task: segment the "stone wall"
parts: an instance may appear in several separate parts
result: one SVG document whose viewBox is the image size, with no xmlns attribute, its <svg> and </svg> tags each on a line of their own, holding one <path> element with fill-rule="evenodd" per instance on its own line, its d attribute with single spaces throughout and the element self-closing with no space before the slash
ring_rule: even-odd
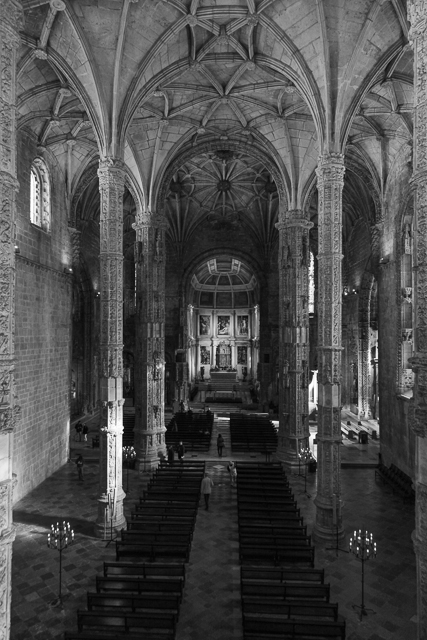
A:
<svg viewBox="0 0 427 640">
<path fill-rule="evenodd" d="M 16 262 L 16 313 L 15 336 L 16 378 L 17 403 L 21 406 L 21 419 L 14 436 L 14 471 L 18 481 L 14 496 L 16 502 L 67 461 L 68 453 L 70 375 L 72 275 L 64 271 L 70 263 L 66 209 L 63 194 L 63 177 L 49 156 L 44 156 L 51 174 L 52 219 L 50 233 L 46 233 L 30 223 L 29 205 L 30 201 L 29 183 L 30 165 L 37 152 L 32 140 L 21 135 L 19 139 L 19 156 L 18 176 L 20 187 L 17 202 L 17 228 L 16 238 L 19 249 Z"/>
</svg>

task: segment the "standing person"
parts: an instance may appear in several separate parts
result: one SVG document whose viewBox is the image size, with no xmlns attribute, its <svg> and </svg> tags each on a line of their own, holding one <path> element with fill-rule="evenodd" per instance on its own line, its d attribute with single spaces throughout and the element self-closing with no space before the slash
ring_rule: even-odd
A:
<svg viewBox="0 0 427 640">
<path fill-rule="evenodd" d="M 201 492 L 203 493 L 205 502 L 205 509 L 208 510 L 209 508 L 209 500 L 212 489 L 214 485 L 213 480 L 209 477 L 208 473 L 205 473 L 205 475 L 202 481 L 201 486 Z"/>
<path fill-rule="evenodd" d="M 78 479 L 82 481 L 83 481 L 83 464 L 84 464 L 82 455 L 79 455 L 76 461 L 76 464 L 78 472 Z"/>
<path fill-rule="evenodd" d="M 89 431 L 88 427 L 86 423 L 84 423 L 82 428 L 83 438 L 84 436 L 84 441 L 87 442 L 88 436 L 88 431 Z"/>
<path fill-rule="evenodd" d="M 75 425 L 75 441 L 77 441 L 79 434 L 79 433 L 81 429 L 81 423 L 79 420 Z"/>
<path fill-rule="evenodd" d="M 82 430 L 83 428 L 81 422 L 79 421 L 76 425 L 75 430 L 76 428 L 76 440 L 78 434 L 79 442 L 81 442 Z"/>
<path fill-rule="evenodd" d="M 218 434 L 217 441 L 217 446 L 218 456 L 221 457 L 222 457 L 222 451 L 224 447 L 225 443 L 223 438 L 221 434 Z"/>
<path fill-rule="evenodd" d="M 170 445 L 167 453 L 168 462 L 171 466 L 174 462 L 174 449 L 172 445 Z"/>
<path fill-rule="evenodd" d="M 178 446 L 177 449 L 178 458 L 182 464 L 184 456 L 185 452 L 185 448 L 182 441 L 180 441 Z"/>
<path fill-rule="evenodd" d="M 234 486 L 236 485 L 237 476 L 237 472 L 235 464 L 233 461 L 230 461 L 227 467 L 227 469 L 230 475 L 231 485 Z"/>
</svg>

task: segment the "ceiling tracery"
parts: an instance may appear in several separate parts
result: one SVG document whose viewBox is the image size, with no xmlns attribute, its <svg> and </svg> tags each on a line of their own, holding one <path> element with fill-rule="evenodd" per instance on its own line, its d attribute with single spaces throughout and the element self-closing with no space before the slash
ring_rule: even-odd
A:
<svg viewBox="0 0 427 640">
<path fill-rule="evenodd" d="M 323 0 L 317 11 L 311 0 L 289 3 L 278 0 L 165 0 L 131 3 L 122 8 L 75 0 L 48 2 L 41 0 L 24 0 L 26 18 L 18 67 L 18 127 L 30 133 L 40 147 L 52 151 L 71 185 L 70 203 L 79 199 L 79 216 L 91 221 L 97 210 L 96 180 L 82 186 L 86 171 L 99 155 L 122 150 L 139 198 L 146 198 L 140 206 L 163 208 L 169 220 L 171 239 L 185 243 L 200 225 L 242 227 L 261 245 L 273 242 L 280 192 L 290 208 L 301 208 L 314 183 L 314 173 L 328 122 L 330 127 L 347 127 L 350 163 L 364 165 L 370 178 L 366 184 L 347 170 L 344 191 L 344 237 L 348 237 L 357 217 L 378 217 L 378 207 L 395 163 L 402 155 L 402 147 L 411 142 L 413 124 L 412 51 L 404 46 L 407 30 L 404 11 L 397 0 L 379 3 L 365 0 L 338 10 L 334 2 Z M 233 160 L 218 158 L 220 146 L 233 152 Z M 361 186 L 374 194 L 360 197 Z M 317 220 L 313 205 L 310 209 L 313 221 Z M 117 132 L 115 146 L 109 144 Z M 260 151 L 271 160 L 265 163 Z"/>
</svg>

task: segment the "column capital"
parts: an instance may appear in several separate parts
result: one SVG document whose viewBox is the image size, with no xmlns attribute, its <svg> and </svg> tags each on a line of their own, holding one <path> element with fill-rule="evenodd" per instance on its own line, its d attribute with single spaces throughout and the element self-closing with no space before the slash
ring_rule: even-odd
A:
<svg viewBox="0 0 427 640">
<path fill-rule="evenodd" d="M 98 178 L 99 176 L 99 185 L 100 189 L 107 187 L 115 186 L 123 190 L 126 176 L 125 165 L 121 160 L 114 158 L 108 157 L 99 161 Z"/>
<path fill-rule="evenodd" d="M 136 222 L 131 225 L 136 230 L 142 229 L 147 227 L 151 227 L 162 230 L 165 230 L 169 227 L 164 217 L 160 214 L 153 212 L 149 209 L 144 209 L 146 210 L 137 211 L 136 216 Z"/>
<path fill-rule="evenodd" d="M 328 153 L 330 154 L 320 155 L 318 159 L 318 165 L 316 171 L 318 185 L 321 186 L 321 181 L 331 181 L 343 184 L 344 175 L 345 171 L 344 158 L 343 154 L 337 153 Z"/>
</svg>

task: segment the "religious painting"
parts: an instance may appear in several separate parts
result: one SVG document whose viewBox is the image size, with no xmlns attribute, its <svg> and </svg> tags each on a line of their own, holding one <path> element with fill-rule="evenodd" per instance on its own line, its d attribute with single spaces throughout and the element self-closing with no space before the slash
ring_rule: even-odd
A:
<svg viewBox="0 0 427 640">
<path fill-rule="evenodd" d="M 229 315 L 225 316 L 219 315 L 217 318 L 217 334 L 222 336 L 223 335 L 230 335 L 230 317 Z"/>
<path fill-rule="evenodd" d="M 202 365 L 205 365 L 210 364 L 210 351 L 208 347 L 202 346 L 200 348 L 200 361 Z"/>
<path fill-rule="evenodd" d="M 237 349 L 237 364 L 242 365 L 247 365 L 247 347 L 242 346 L 238 346 Z"/>
<path fill-rule="evenodd" d="M 237 327 L 238 335 L 243 336 L 248 336 L 249 327 L 248 320 L 248 315 L 240 315 L 238 316 L 237 317 Z"/>
<path fill-rule="evenodd" d="M 209 315 L 200 315 L 199 319 L 199 323 L 200 335 L 209 335 L 210 333 L 210 320 L 211 320 Z"/>
</svg>

